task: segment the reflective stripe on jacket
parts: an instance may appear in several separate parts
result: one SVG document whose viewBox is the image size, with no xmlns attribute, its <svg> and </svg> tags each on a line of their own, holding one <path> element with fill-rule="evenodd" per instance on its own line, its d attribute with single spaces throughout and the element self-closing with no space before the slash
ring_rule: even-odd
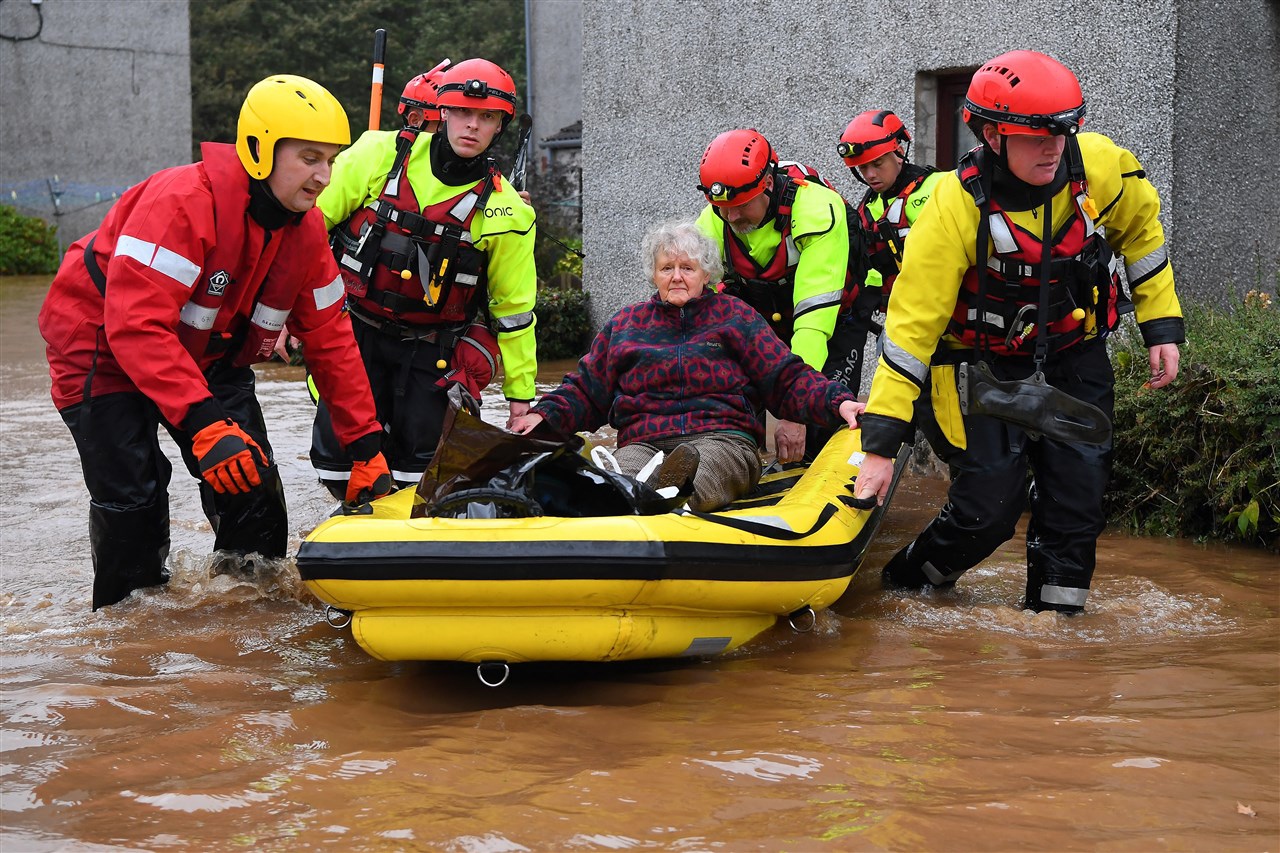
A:
<svg viewBox="0 0 1280 853">
<path fill-rule="evenodd" d="M 977 261 L 978 208 L 955 174 L 946 172 L 939 181 L 931 198 L 911 230 L 911 251 L 907 252 L 890 300 L 882 356 L 872 384 L 867 412 L 863 419 L 863 447 L 870 452 L 892 457 L 902 443 L 911 440 L 912 406 L 926 380 L 935 351 L 940 343 L 947 348 L 963 348 L 963 343 L 945 332 L 959 301 L 962 283 Z M 1160 200 L 1134 155 L 1100 134 L 1086 133 L 1078 136 L 1096 227 L 1105 228 L 1107 240 L 1132 272 L 1141 273 L 1130 280 L 1139 325 L 1148 346 L 1182 340 L 1181 312 L 1159 218 Z M 1077 213 L 1069 182 L 1052 200 L 1055 232 Z M 1009 220 L 1030 233 L 1040 233 L 1042 209 L 1006 212 Z"/>
<path fill-rule="evenodd" d="M 128 190 L 107 214 L 100 227 L 72 245 L 64 258 L 39 315 L 39 327 L 48 345 L 54 403 L 60 409 L 82 400 L 89 371 L 94 370 L 90 393 L 139 392 L 155 402 L 165 420 L 179 427 L 192 406 L 211 397 L 203 372 L 223 355 L 207 345 L 212 338 L 248 341 L 233 359 L 242 364 L 269 358 L 273 333 L 288 317 L 290 332 L 305 343 L 309 366 L 327 399 L 344 401 L 334 412 L 334 427 L 341 441 L 349 442 L 378 429 L 367 377 L 349 367 L 360 360 L 342 305 L 342 289 L 319 211 L 312 211 L 268 234 L 248 213 L 249 181 L 232 145 L 205 143 L 202 162 L 159 171 Z M 97 289 L 86 265 L 85 246 L 93 240 L 93 256 L 106 278 L 105 295 Z"/>
</svg>

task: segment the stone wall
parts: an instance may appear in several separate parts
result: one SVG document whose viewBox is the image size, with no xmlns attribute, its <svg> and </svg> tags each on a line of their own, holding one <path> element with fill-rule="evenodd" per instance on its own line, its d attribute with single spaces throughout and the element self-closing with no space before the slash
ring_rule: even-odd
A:
<svg viewBox="0 0 1280 853">
<path fill-rule="evenodd" d="M 825 5 L 748 0 L 730 4 L 676 0 L 596 0 L 583 6 L 585 279 L 592 292 L 596 322 L 649 292 L 637 259 L 642 231 L 658 219 L 695 216 L 704 201 L 695 188 L 700 154 L 717 132 L 752 125 L 769 137 L 783 158 L 811 162 L 853 200 L 861 193 L 833 149 L 848 119 L 866 108 L 894 109 L 919 138 L 927 142 L 930 117 L 916 114 L 936 74 L 969 69 L 1006 49 L 1031 48 L 1054 55 L 1077 72 L 1090 110 L 1085 128 L 1108 134 L 1137 154 L 1165 202 L 1165 222 L 1184 299 L 1220 299 L 1224 266 L 1236 267 L 1255 244 L 1269 257 L 1273 276 L 1280 225 L 1271 214 L 1277 169 L 1272 143 L 1280 129 L 1277 88 L 1277 5 L 1266 0 L 1211 4 L 1186 0 L 1152 0 L 1137 4 L 1033 0 L 1015 5 L 986 0 L 965 3 L 913 0 L 888 5 L 860 0 Z"/>
<path fill-rule="evenodd" d="M 37 5 L 26 0 L 8 0 L 0 5 L 0 183 L 5 188 L 2 201 L 59 224 L 59 238 L 64 246 L 96 227 L 109 208 L 112 190 L 121 190 L 163 167 L 191 162 L 191 105 L 188 0 L 45 0 Z M 49 189 L 60 190 L 61 215 L 56 216 Z"/>
</svg>

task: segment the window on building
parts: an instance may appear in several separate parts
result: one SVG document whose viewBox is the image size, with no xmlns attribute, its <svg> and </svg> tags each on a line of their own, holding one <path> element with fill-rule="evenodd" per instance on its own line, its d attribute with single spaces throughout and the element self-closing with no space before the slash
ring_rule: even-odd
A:
<svg viewBox="0 0 1280 853">
<path fill-rule="evenodd" d="M 917 76 L 916 99 L 917 133 L 915 161 L 924 164 L 932 164 L 943 170 L 954 168 L 962 155 L 976 144 L 974 137 L 963 121 L 962 112 L 965 94 L 975 68 L 922 73 Z"/>
</svg>

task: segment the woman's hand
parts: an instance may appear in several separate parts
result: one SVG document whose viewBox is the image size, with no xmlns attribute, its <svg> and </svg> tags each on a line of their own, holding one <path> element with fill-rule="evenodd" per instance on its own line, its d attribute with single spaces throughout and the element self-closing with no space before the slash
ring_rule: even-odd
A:
<svg viewBox="0 0 1280 853">
<path fill-rule="evenodd" d="M 865 403 L 852 400 L 846 400 L 840 404 L 838 411 L 839 416 L 848 424 L 851 430 L 855 430 L 859 428 L 860 424 L 858 420 L 859 416 L 865 411 L 866 407 Z"/>
<path fill-rule="evenodd" d="M 783 464 L 802 461 L 804 456 L 806 440 L 806 429 L 804 424 L 779 419 L 776 426 L 774 436 L 776 455 L 779 462 Z"/>
<path fill-rule="evenodd" d="M 508 422 L 507 429 L 516 434 L 526 434 L 532 431 L 539 424 L 544 420 L 543 415 L 531 412 L 525 414 L 513 417 Z"/>
</svg>

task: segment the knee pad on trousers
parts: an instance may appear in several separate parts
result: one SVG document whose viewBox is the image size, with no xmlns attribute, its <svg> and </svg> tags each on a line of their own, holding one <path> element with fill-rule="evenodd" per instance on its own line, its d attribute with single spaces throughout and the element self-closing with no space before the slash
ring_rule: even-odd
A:
<svg viewBox="0 0 1280 853">
<path fill-rule="evenodd" d="M 166 584 L 170 577 L 165 565 L 170 548 L 168 499 L 141 508 L 117 510 L 90 503 L 90 538 L 94 577 L 92 600 L 93 610 L 114 604 L 128 597 L 134 589 Z"/>
</svg>

